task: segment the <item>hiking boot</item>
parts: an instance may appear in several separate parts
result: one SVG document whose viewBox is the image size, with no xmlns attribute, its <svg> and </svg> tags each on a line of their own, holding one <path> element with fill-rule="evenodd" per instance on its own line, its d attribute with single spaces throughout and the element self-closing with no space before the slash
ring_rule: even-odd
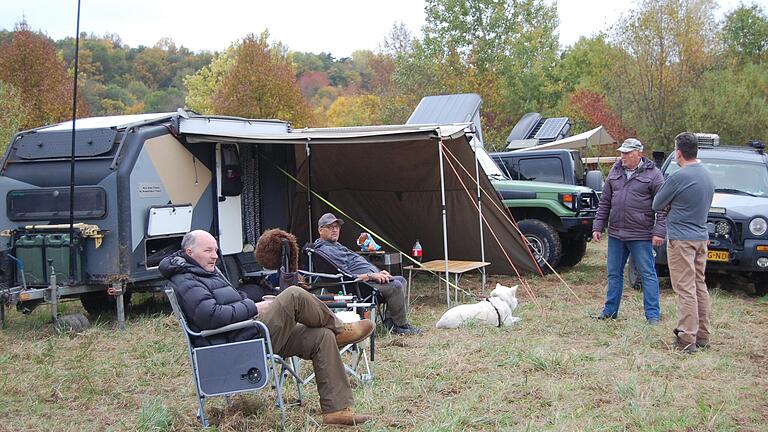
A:
<svg viewBox="0 0 768 432">
<path fill-rule="evenodd" d="M 599 313 L 601 314 L 594 315 L 590 315 L 590 319 L 591 318 L 595 320 L 606 320 L 610 319 L 614 320 L 617 319 L 617 314 L 611 315 L 603 313 Z"/>
<path fill-rule="evenodd" d="M 697 348 L 704 349 L 708 348 L 709 346 L 709 340 L 707 339 L 697 339 L 695 344 Z"/>
<path fill-rule="evenodd" d="M 422 330 L 410 324 L 406 324 L 402 326 L 394 326 L 390 329 L 392 333 L 404 335 L 417 335 L 422 333 Z"/>
<path fill-rule="evenodd" d="M 341 347 L 350 344 L 358 343 L 368 337 L 374 330 L 375 326 L 370 319 L 364 319 L 359 321 L 344 324 L 343 331 L 335 335 L 337 345 Z"/>
<path fill-rule="evenodd" d="M 382 325 L 386 330 L 391 331 L 395 326 L 395 324 L 391 317 L 387 317 L 389 318 L 385 318 L 382 322 Z"/>
<path fill-rule="evenodd" d="M 675 344 L 675 348 L 680 351 L 688 354 L 692 354 L 698 351 L 698 349 L 696 343 L 690 343 L 684 342 L 678 338 Z"/>
<path fill-rule="evenodd" d="M 322 423 L 328 425 L 339 425 L 354 426 L 362 424 L 372 420 L 374 418 L 369 415 L 355 414 L 350 407 L 341 410 L 322 414 Z"/>
</svg>

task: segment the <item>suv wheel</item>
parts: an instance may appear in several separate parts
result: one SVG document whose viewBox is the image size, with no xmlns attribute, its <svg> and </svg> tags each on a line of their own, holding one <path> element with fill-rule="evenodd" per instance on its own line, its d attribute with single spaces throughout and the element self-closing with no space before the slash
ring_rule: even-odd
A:
<svg viewBox="0 0 768 432">
<path fill-rule="evenodd" d="M 582 260 L 586 252 L 587 242 L 585 238 L 573 238 L 569 239 L 562 239 L 562 254 L 559 265 L 563 266 L 574 266 Z"/>
<path fill-rule="evenodd" d="M 540 220 L 532 219 L 526 219 L 518 222 L 518 226 L 528 242 L 529 247 L 541 270 L 545 274 L 551 273 L 550 265 L 553 268 L 559 264 L 562 253 L 562 244 L 559 236 L 552 226 Z M 548 266 L 545 261 L 550 264 Z"/>
<path fill-rule="evenodd" d="M 634 257 L 630 254 L 626 265 L 625 272 L 626 283 L 631 287 L 636 290 L 642 290 L 642 279 L 638 270 L 634 262 Z"/>
<path fill-rule="evenodd" d="M 764 296 L 768 294 L 768 277 L 759 277 L 755 279 L 754 284 L 756 295 L 760 297 Z"/>
</svg>

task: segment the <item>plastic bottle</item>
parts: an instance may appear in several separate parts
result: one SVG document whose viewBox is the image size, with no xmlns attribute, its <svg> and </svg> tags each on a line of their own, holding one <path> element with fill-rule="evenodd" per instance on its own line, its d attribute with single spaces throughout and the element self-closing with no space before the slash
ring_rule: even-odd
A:
<svg viewBox="0 0 768 432">
<path fill-rule="evenodd" d="M 412 257 L 416 260 L 420 262 L 422 261 L 423 252 L 422 247 L 419 241 L 417 240 L 414 245 L 412 249 Z"/>
</svg>

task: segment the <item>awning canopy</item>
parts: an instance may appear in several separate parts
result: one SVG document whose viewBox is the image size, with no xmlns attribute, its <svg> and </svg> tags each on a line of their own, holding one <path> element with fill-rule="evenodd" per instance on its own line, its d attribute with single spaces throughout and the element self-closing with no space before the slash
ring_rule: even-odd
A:
<svg viewBox="0 0 768 432">
<path fill-rule="evenodd" d="M 613 144 L 617 141 L 607 132 L 603 126 L 600 126 L 591 130 L 546 144 L 512 150 L 515 152 L 522 152 L 532 150 L 557 149 L 578 149 L 602 145 Z"/>
</svg>

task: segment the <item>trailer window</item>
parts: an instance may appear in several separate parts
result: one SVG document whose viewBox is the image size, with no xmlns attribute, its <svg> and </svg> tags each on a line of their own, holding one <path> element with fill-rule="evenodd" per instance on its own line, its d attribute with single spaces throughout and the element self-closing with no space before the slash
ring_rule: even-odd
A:
<svg viewBox="0 0 768 432">
<path fill-rule="evenodd" d="M 41 221 L 68 218 L 70 207 L 70 188 L 45 188 L 43 189 L 13 190 L 7 193 L 7 217 L 13 221 Z M 96 219 L 103 218 L 106 214 L 106 194 L 103 188 L 96 187 L 79 187 L 75 189 L 74 202 L 74 217 L 81 219 Z"/>
</svg>

